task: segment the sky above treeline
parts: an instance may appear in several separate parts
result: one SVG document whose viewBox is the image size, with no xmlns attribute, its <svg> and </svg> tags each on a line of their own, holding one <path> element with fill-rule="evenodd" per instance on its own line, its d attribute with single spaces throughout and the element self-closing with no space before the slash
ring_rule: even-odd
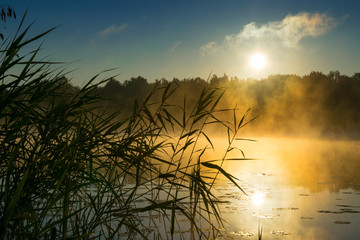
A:
<svg viewBox="0 0 360 240">
<path fill-rule="evenodd" d="M 119 74 L 116 78 L 121 81 L 141 75 L 150 81 L 163 78 L 170 80 L 175 77 L 179 79 L 197 77 L 207 78 L 211 74 L 235 76 L 241 79 L 265 77 L 272 74 L 291 74 L 304 75 L 316 70 L 325 73 L 338 69 L 342 74 L 351 75 L 360 70 L 360 1 L 354 0 L 276 0 L 272 1 L 262 0 L 207 0 L 160 0 L 156 1 L 144 0 L 70 1 L 10 0 L 5 3 L 16 9 L 17 17 L 16 22 L 7 20 L 5 34 L 11 34 L 27 9 L 26 24 L 34 23 L 30 32 L 34 35 L 53 27 L 58 27 L 46 37 L 42 47 L 42 54 L 51 60 L 68 62 L 65 67 L 68 71 L 75 70 L 67 74 L 75 84 L 81 84 L 103 70 L 117 68 L 104 76 Z M 266 60 L 266 64 L 260 68 L 251 67 L 251 57 L 260 53 Z"/>
</svg>

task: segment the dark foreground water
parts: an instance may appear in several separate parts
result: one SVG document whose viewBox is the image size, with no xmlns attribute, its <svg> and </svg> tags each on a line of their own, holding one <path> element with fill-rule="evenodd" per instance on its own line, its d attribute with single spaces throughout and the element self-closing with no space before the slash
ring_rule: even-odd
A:
<svg viewBox="0 0 360 240">
<path fill-rule="evenodd" d="M 258 239 L 258 230 L 262 229 L 263 239 L 329 239 L 360 239 L 360 141 L 332 141 L 300 139 L 261 138 L 256 142 L 242 142 L 238 144 L 248 157 L 254 157 L 260 159 L 254 161 L 228 162 L 225 167 L 230 172 L 241 180 L 241 185 L 249 195 L 248 197 L 242 194 L 234 187 L 226 183 L 218 185 L 220 199 L 230 203 L 221 204 L 223 216 L 228 223 L 222 231 L 231 239 Z"/>
</svg>

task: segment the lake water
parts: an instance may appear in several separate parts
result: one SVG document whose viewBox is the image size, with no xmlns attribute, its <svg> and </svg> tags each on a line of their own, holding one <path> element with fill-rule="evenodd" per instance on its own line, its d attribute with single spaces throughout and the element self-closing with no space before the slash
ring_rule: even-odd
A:
<svg viewBox="0 0 360 240">
<path fill-rule="evenodd" d="M 222 214 L 227 223 L 223 231 L 230 239 L 258 239 L 258 230 L 262 229 L 263 239 L 343 239 L 360 239 L 360 141 L 332 141 L 301 139 L 267 138 L 261 138 L 254 142 L 241 141 L 237 144 L 243 150 L 247 157 L 259 159 L 252 161 L 230 161 L 224 165 L 225 169 L 241 180 L 241 187 L 248 193 L 248 197 L 240 193 L 240 191 L 231 185 L 226 183 L 218 185 L 220 199 L 231 203 L 221 204 Z"/>
<path fill-rule="evenodd" d="M 238 179 L 239 184 L 248 195 L 244 194 L 226 179 L 221 179 L 216 183 L 214 192 L 223 203 L 219 203 L 222 216 L 226 222 L 224 227 L 219 229 L 220 233 L 228 239 L 258 239 L 258 231 L 261 230 L 263 239 L 319 240 L 323 239 L 334 240 L 360 239 L 360 141 L 330 141 L 305 139 L 271 138 L 256 138 L 257 142 L 249 141 L 237 141 L 234 146 L 242 150 L 248 158 L 253 158 L 257 160 L 237 161 L 226 161 L 222 167 Z M 156 232 L 161 234 L 162 239 L 168 239 L 169 233 L 169 220 L 164 220 L 172 211 L 162 214 L 154 212 L 141 214 L 142 222 L 149 232 L 149 239 L 158 239 L 151 234 Z M 174 239 L 190 239 L 190 222 L 183 216 L 179 216 L 179 226 L 175 233 Z M 213 142 L 216 154 L 209 152 L 203 155 L 202 160 L 207 161 L 221 156 L 228 139 L 217 138 Z M 150 182 L 139 188 L 139 194 L 147 193 L 140 198 L 134 203 L 144 207 L 152 197 L 148 190 L 154 187 Z M 241 153 L 233 151 L 227 157 L 242 157 Z M 128 232 L 124 229 L 119 236 L 128 239 Z M 188 190 L 179 192 L 179 197 L 187 196 Z M 161 189 L 168 188 L 166 192 L 170 191 L 170 186 L 164 184 Z M 204 232 L 208 231 L 208 224 L 203 224 Z M 134 183 L 130 183 L 126 187 L 131 190 Z M 225 239 L 219 234 L 217 239 Z M 157 200 L 165 200 L 166 198 L 161 197 Z"/>
</svg>

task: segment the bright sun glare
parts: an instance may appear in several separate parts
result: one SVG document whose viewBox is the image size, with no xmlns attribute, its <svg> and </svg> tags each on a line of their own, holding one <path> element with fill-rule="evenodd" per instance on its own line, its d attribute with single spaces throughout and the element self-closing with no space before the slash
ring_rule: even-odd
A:
<svg viewBox="0 0 360 240">
<path fill-rule="evenodd" d="M 250 62 L 252 68 L 256 70 L 259 70 L 265 67 L 266 63 L 266 59 L 264 55 L 260 53 L 256 53 L 258 54 L 255 54 L 251 57 Z"/>
<path fill-rule="evenodd" d="M 254 205 L 259 206 L 263 204 L 265 196 L 264 197 L 264 193 L 260 192 L 258 192 L 254 193 L 251 197 L 251 199 Z"/>
</svg>

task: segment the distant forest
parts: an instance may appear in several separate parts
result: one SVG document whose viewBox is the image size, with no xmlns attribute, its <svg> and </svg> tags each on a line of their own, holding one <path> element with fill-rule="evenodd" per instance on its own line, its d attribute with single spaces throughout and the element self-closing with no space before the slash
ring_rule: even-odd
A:
<svg viewBox="0 0 360 240">
<path fill-rule="evenodd" d="M 352 76 L 341 75 L 339 71 L 331 71 L 330 73 L 314 72 L 304 76 L 290 75 L 272 75 L 266 78 L 259 80 L 252 79 L 240 80 L 235 77 L 221 76 L 214 75 L 208 80 L 197 77 L 180 80 L 175 78 L 170 81 L 166 79 L 157 80 L 150 82 L 141 76 L 120 82 L 113 78 L 108 81 L 105 86 L 97 88 L 97 93 L 105 99 L 101 104 L 101 110 L 108 111 L 121 110 L 125 117 L 132 112 L 135 100 L 139 103 L 149 95 L 155 87 L 164 87 L 173 82 L 179 89 L 172 98 L 173 103 L 182 105 L 185 99 L 187 107 L 196 102 L 204 86 L 220 88 L 225 92 L 219 107 L 226 108 L 236 108 L 245 113 L 247 109 L 251 109 L 251 116 L 259 116 L 256 120 L 244 129 L 245 134 L 262 135 L 275 135 L 314 137 L 347 138 L 360 138 L 360 73 L 356 73 Z M 75 92 L 78 87 L 70 86 Z"/>
</svg>

